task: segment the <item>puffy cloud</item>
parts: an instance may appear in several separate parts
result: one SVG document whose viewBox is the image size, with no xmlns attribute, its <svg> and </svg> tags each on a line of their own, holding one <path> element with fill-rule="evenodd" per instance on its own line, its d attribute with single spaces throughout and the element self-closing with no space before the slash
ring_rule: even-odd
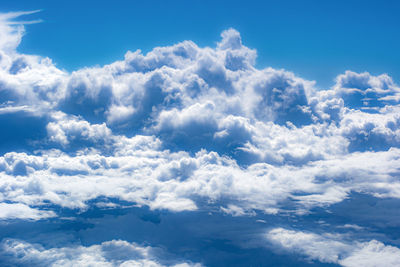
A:
<svg viewBox="0 0 400 267">
<path fill-rule="evenodd" d="M 400 95 L 400 88 L 393 82 L 392 78 L 385 74 L 374 76 L 367 72 L 361 73 L 357 73 L 350 71 L 346 71 L 345 74 L 339 75 L 336 79 L 336 84 L 333 89 L 335 90 L 336 94 L 344 99 L 345 105 L 351 108 L 364 109 L 373 109 L 377 107 L 381 107 L 391 102 L 398 103 Z"/>
<path fill-rule="evenodd" d="M 341 260 L 340 263 L 341 265 L 350 267 L 361 266 L 381 266 L 382 264 L 388 266 L 396 266 L 400 264 L 400 249 L 396 247 L 385 245 L 378 241 L 374 240 L 369 242 L 365 242 L 358 245 L 354 252 L 349 256 Z"/>
<path fill-rule="evenodd" d="M 60 113 L 55 113 L 52 117 L 53 121 L 48 123 L 46 127 L 49 140 L 58 143 L 62 145 L 67 145 L 73 142 L 77 143 L 82 142 L 90 142 L 85 144 L 91 146 L 100 144 L 104 148 L 110 142 L 112 138 L 112 134 L 111 130 L 107 127 L 105 123 L 99 124 L 91 124 L 88 122 L 80 119 L 73 116 L 68 117 L 66 114 Z"/>
<path fill-rule="evenodd" d="M 366 242 L 351 242 L 344 240 L 343 236 L 335 234 L 318 234 L 299 231 L 289 230 L 282 228 L 276 228 L 269 231 L 266 236 L 269 241 L 283 249 L 306 255 L 309 259 L 327 263 L 335 263 L 346 267 L 361 266 L 396 266 L 400 264 L 400 249 L 389 245 L 385 245 L 379 241 L 373 240 Z"/>
<path fill-rule="evenodd" d="M 245 216 L 243 215 L 254 216 L 255 214 L 255 212 L 253 211 L 247 211 L 240 207 L 232 204 L 230 204 L 226 207 L 221 207 L 221 210 L 225 213 L 235 217 L 236 216 Z"/>
<path fill-rule="evenodd" d="M 362 151 L 369 150 L 378 151 L 387 150 L 392 147 L 399 147 L 400 143 L 400 137 L 399 126 L 400 119 L 398 107 L 386 107 L 378 113 L 372 114 L 365 113 L 358 110 L 356 111 L 350 111 L 345 113 L 339 125 L 339 129 L 340 135 L 345 136 L 350 142 L 348 149 L 351 151 Z"/>
<path fill-rule="evenodd" d="M 111 74 L 105 72 L 101 69 L 85 69 L 72 73 L 68 80 L 64 98 L 60 102 L 60 109 L 68 113 L 76 115 L 80 115 L 92 121 L 104 121 L 105 117 L 105 113 L 112 102 L 112 93 L 111 88 L 112 78 Z"/>
<path fill-rule="evenodd" d="M 3 219 L 31 219 L 35 220 L 52 217 L 54 217 L 57 215 L 52 211 L 48 211 L 35 209 L 23 204 L 17 203 L 0 203 L 0 220 Z"/>
<path fill-rule="evenodd" d="M 173 262 L 158 257 L 159 249 L 146 246 L 146 247 L 120 240 L 115 240 L 104 242 L 98 245 L 86 246 L 77 245 L 68 247 L 46 248 L 38 244 L 31 244 L 23 241 L 12 239 L 2 240 L 0 257 L 11 263 L 19 265 L 44 266 L 155 266 L 174 266 L 178 267 L 201 266 L 200 264 L 196 264 L 189 262 Z"/>
<path fill-rule="evenodd" d="M 253 164 L 245 168 L 238 166 L 235 161 L 227 157 L 222 157 L 214 152 L 201 151 L 192 156 L 185 152 L 172 152 L 161 149 L 159 140 L 137 135 L 130 139 L 121 138 L 120 143 L 114 143 L 115 151 L 108 155 L 100 155 L 97 150 L 81 150 L 71 155 L 55 150 L 42 152 L 36 156 L 23 153 L 8 153 L 0 159 L 1 174 L 0 187 L 0 195 L 2 200 L 26 205 L 46 207 L 47 203 L 70 208 L 86 209 L 95 200 L 101 197 L 105 198 L 104 202 L 114 203 L 116 199 L 135 203 L 139 205 L 146 205 L 153 209 L 165 209 L 173 211 L 196 210 L 201 203 L 196 201 L 200 197 L 224 205 L 233 205 L 247 211 L 260 210 L 271 214 L 285 208 L 284 203 L 291 201 L 297 203 L 293 209 L 301 214 L 314 207 L 330 205 L 342 201 L 352 191 L 368 193 L 380 197 L 393 197 L 400 198 L 400 185 L 396 178 L 400 152 L 397 148 L 386 152 L 365 152 L 342 157 L 316 161 L 310 164 L 298 166 L 274 165 L 263 163 Z"/>
<path fill-rule="evenodd" d="M 153 50 L 146 55 L 142 55 L 140 49 L 134 52 L 130 52 L 126 53 L 124 61 L 115 63 L 111 66 L 117 74 L 130 73 L 138 72 L 143 73 L 150 72 L 165 66 L 173 68 L 182 68 L 194 62 L 196 58 L 198 53 L 198 49 L 197 45 L 190 41 L 185 41 L 170 47 L 158 47 Z"/>
<path fill-rule="evenodd" d="M 139 51 L 126 53 L 125 59 L 100 67 L 86 68 L 70 73 L 60 70 L 49 59 L 38 56 L 18 54 L 15 50 L 22 36 L 23 24 L 12 24 L 10 20 L 26 13 L 11 13 L 0 16 L 0 33 L 5 36 L 0 46 L 0 119 L 6 130 L 1 132 L 0 185 L 1 201 L 33 207 L 49 204 L 72 208 L 85 208 L 98 197 L 129 201 L 155 209 L 166 209 L 174 211 L 194 210 L 199 207 L 199 197 L 214 203 L 222 200 L 221 209 L 233 215 L 250 214 L 254 210 L 275 213 L 282 210 L 287 201 L 293 201 L 296 212 L 306 212 L 315 207 L 322 207 L 342 201 L 352 190 L 380 197 L 400 197 L 398 183 L 396 179 L 399 148 L 398 87 L 387 74 L 376 76 L 366 73 L 347 72 L 337 77 L 336 85 L 327 90 L 316 90 L 313 82 L 305 80 L 285 70 L 255 68 L 256 52 L 243 44 L 239 33 L 233 29 L 224 30 L 216 47 L 200 47 L 188 40 L 168 47 L 156 47 L 145 55 Z"/>
<path fill-rule="evenodd" d="M 399 166 L 400 162 L 400 146 L 399 87 L 387 74 L 377 75 L 347 71 L 336 78 L 336 85 L 325 90 L 317 90 L 314 82 L 305 80 L 288 71 L 270 68 L 260 69 L 255 67 L 256 51 L 245 46 L 238 32 L 232 28 L 222 32 L 221 39 L 215 47 L 200 47 L 188 40 L 168 47 L 157 47 L 144 55 L 141 51 L 127 52 L 122 60 L 103 66 L 82 69 L 69 73 L 56 67 L 50 59 L 39 56 L 19 54 L 16 49 L 23 35 L 25 22 L 15 22 L 16 18 L 30 12 L 17 12 L 0 15 L 0 171 L 0 219 L 8 223 L 21 220 L 38 220 L 62 216 L 60 210 L 76 209 L 78 213 L 93 207 L 115 209 L 126 204 L 173 212 L 191 211 L 220 212 L 233 217 L 248 216 L 302 216 L 340 204 L 355 192 L 379 198 L 400 198 Z M 90 246 L 70 246 L 51 248 L 16 240 L 7 240 L 2 243 L 1 257 L 15 264 L 28 265 L 151 265 L 155 266 L 177 264 L 159 259 L 152 248 L 116 240 Z M 345 235 L 313 233 L 274 228 L 266 236 L 274 244 L 304 255 L 310 259 L 345 266 L 399 265 L 399 249 L 374 240 L 367 242 L 350 241 Z M 345 229 L 356 229 L 353 221 L 344 219 Z M 358 231 L 369 231 L 361 223 Z"/>
</svg>

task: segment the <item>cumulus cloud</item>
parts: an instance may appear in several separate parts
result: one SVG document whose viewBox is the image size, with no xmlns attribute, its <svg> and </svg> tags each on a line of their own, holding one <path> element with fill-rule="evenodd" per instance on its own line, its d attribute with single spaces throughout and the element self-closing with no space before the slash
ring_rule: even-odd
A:
<svg viewBox="0 0 400 267">
<path fill-rule="evenodd" d="M 215 203 L 224 200 L 219 209 L 235 216 L 252 214 L 252 210 L 274 213 L 281 211 L 287 201 L 294 202 L 295 212 L 304 213 L 315 207 L 324 207 L 341 201 L 354 191 L 370 194 L 376 197 L 400 197 L 397 175 L 399 160 L 399 135 L 398 96 L 399 88 L 387 74 L 375 75 L 348 71 L 338 76 L 334 86 L 325 90 L 316 90 L 314 82 L 305 80 L 288 71 L 270 68 L 260 69 L 255 67 L 256 51 L 245 46 L 238 32 L 232 28 L 224 31 L 216 47 L 200 47 L 188 40 L 168 47 L 157 47 L 144 55 L 141 51 L 127 52 L 122 60 L 104 66 L 80 69 L 71 73 L 58 69 L 49 59 L 34 55 L 19 54 L 15 51 L 23 34 L 23 23 L 11 23 L 14 18 L 29 13 L 8 13 L 0 17 L 2 39 L 0 69 L 0 120 L 5 129 L 1 134 L 0 183 L 1 200 L 5 203 L 21 204 L 33 209 L 51 204 L 64 207 L 84 209 L 97 197 L 129 201 L 155 209 L 167 209 L 172 211 L 195 210 L 199 208 L 199 198 Z"/>
<path fill-rule="evenodd" d="M 45 248 L 38 244 L 31 244 L 20 240 L 10 239 L 2 240 L 1 247 L 0 258 L 14 264 L 20 265 L 41 266 L 155 266 L 169 266 L 184 267 L 195 266 L 199 267 L 202 265 L 189 262 L 176 262 L 172 263 L 171 260 L 167 260 L 158 258 L 159 249 L 146 246 L 141 246 L 137 244 L 121 240 L 115 240 L 104 242 L 98 245 L 86 246 L 74 246 L 55 248 Z"/>
<path fill-rule="evenodd" d="M 86 142 L 87 147 L 88 146 L 100 143 L 102 146 L 106 146 L 108 142 L 112 139 L 112 135 L 111 130 L 107 127 L 105 123 L 99 124 L 91 124 L 74 116 L 67 116 L 66 114 L 59 112 L 52 115 L 52 121 L 47 124 L 46 128 L 49 140 L 50 141 L 63 145 L 71 144 L 71 142 Z"/>
<path fill-rule="evenodd" d="M 375 76 L 372 75 L 367 72 L 361 73 L 357 73 L 350 71 L 346 71 L 345 74 L 339 75 L 336 79 L 336 84 L 333 89 L 338 96 L 342 97 L 346 106 L 359 109 L 372 110 L 377 107 L 381 107 L 391 103 L 398 103 L 399 99 L 400 88 L 394 83 L 391 77 L 386 74 Z"/>
<path fill-rule="evenodd" d="M 310 259 L 326 263 L 335 263 L 346 267 L 361 266 L 398 266 L 400 263 L 400 250 L 399 248 L 384 244 L 378 241 L 374 240 L 367 242 L 357 242 L 345 241 L 343 236 L 335 234 L 318 234 L 300 231 L 289 230 L 282 228 L 276 228 L 269 231 L 266 236 L 269 241 L 278 246 L 286 250 L 305 255 Z"/>
<path fill-rule="evenodd" d="M 54 217 L 57 215 L 52 211 L 47 211 L 35 209 L 23 204 L 17 203 L 13 204 L 7 203 L 0 203 L 0 219 L 31 219 L 35 220 L 40 219 L 52 217 Z"/>
<path fill-rule="evenodd" d="M 0 15 L 0 182 L 0 220 L 4 223 L 26 220 L 56 220 L 62 209 L 79 213 L 91 208 L 114 209 L 126 204 L 177 213 L 201 211 L 224 213 L 225 217 L 286 216 L 304 216 L 342 202 L 356 192 L 379 198 L 400 198 L 399 168 L 400 164 L 400 88 L 390 76 L 348 71 L 337 76 L 334 86 L 318 91 L 313 81 L 307 81 L 286 70 L 269 68 L 260 69 L 255 66 L 257 52 L 245 46 L 238 31 L 231 29 L 223 31 L 215 47 L 200 47 L 191 41 L 184 41 L 167 47 L 157 47 L 145 54 L 140 51 L 128 51 L 122 60 L 103 66 L 79 69 L 71 73 L 58 68 L 49 58 L 16 52 L 28 22 L 16 20 L 33 12 L 15 12 Z M 70 245 L 51 248 L 15 239 L 2 241 L 0 257 L 8 262 L 19 265 L 47 265 L 159 266 L 180 264 L 158 257 L 157 249 L 119 240 L 105 242 L 90 246 Z M 277 247 L 304 255 L 307 259 L 350 266 L 399 265 L 399 249 L 370 238 L 357 242 L 342 234 L 320 234 L 276 228 L 267 233 L 266 238 Z M 369 227 L 355 225 L 351 220 L 343 222 L 344 228 L 367 232 Z M 180 266 L 194 265 L 190 261 Z"/>
<path fill-rule="evenodd" d="M 254 164 L 245 168 L 239 167 L 235 161 L 227 157 L 221 156 L 214 152 L 201 151 L 192 156 L 185 152 L 172 152 L 160 149 L 160 140 L 137 136 L 115 144 L 117 150 L 108 156 L 99 154 L 97 150 L 81 150 L 72 156 L 58 150 L 47 151 L 38 155 L 10 152 L 0 158 L 0 167 L 2 177 L 0 184 L 2 201 L 10 201 L 27 205 L 45 205 L 49 203 L 71 208 L 86 209 L 89 201 L 101 197 L 122 200 L 148 206 L 153 209 L 167 209 L 172 211 L 197 210 L 199 203 L 195 200 L 201 197 L 218 202 L 224 199 L 224 203 L 237 206 L 236 210 L 261 210 L 268 213 L 276 213 L 288 199 L 297 202 L 297 212 L 303 212 L 317 206 L 325 206 L 342 201 L 352 191 L 368 193 L 380 197 L 400 197 L 400 185 L 397 177 L 400 151 L 396 148 L 386 152 L 365 152 L 328 160 L 315 161 L 311 164 L 299 166 L 276 166 L 265 163 Z"/>
</svg>

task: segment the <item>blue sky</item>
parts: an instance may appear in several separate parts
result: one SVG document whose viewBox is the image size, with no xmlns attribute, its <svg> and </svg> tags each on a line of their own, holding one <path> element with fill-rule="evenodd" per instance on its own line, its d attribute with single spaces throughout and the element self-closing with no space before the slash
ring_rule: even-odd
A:
<svg viewBox="0 0 400 267">
<path fill-rule="evenodd" d="M 0 266 L 334 266 L 353 267 L 400 266 L 400 90 L 398 72 L 398 5 L 394 2 L 338 1 L 258 2 L 141 2 L 3 1 L 0 10 Z"/>
<path fill-rule="evenodd" d="M 360 72 L 368 71 L 374 74 L 387 73 L 396 79 L 400 79 L 400 57 L 398 51 L 400 37 L 398 33 L 400 5 L 398 1 L 289 1 L 207 1 L 103 1 L 22 1 L 15 1 L 3 1 L 0 6 L 3 11 L 33 10 L 42 9 L 35 17 L 42 19 L 43 23 L 29 26 L 29 31 L 18 51 L 29 53 L 45 54 L 53 59 L 59 67 L 69 70 L 75 70 L 85 66 L 108 64 L 123 57 L 126 51 L 140 49 L 147 52 L 156 46 L 171 45 L 187 39 L 192 40 L 202 46 L 213 46 L 221 31 L 231 27 L 241 32 L 244 43 L 249 47 L 257 49 L 258 55 L 257 66 L 264 67 L 284 68 L 308 79 L 318 81 L 318 87 L 331 87 L 337 74 L 349 70 Z"/>
</svg>

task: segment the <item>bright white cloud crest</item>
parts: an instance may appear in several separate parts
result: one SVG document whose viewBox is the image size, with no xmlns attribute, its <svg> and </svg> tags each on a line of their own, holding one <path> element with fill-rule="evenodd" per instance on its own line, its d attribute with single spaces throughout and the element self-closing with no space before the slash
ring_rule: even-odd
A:
<svg viewBox="0 0 400 267">
<path fill-rule="evenodd" d="M 303 254 L 313 260 L 318 260 L 327 263 L 336 263 L 342 266 L 349 267 L 363 266 L 367 267 L 388 266 L 400 266 L 400 249 L 392 246 L 387 245 L 375 240 L 368 242 L 350 242 L 342 241 L 343 237 L 337 235 L 327 234 L 318 235 L 318 234 L 289 230 L 281 228 L 276 228 L 269 231 L 266 236 L 269 241 L 280 246 L 285 249 L 292 250 L 298 253 Z"/>
<path fill-rule="evenodd" d="M 335 86 L 326 90 L 316 90 L 313 82 L 305 80 L 288 71 L 269 68 L 259 70 L 255 66 L 256 51 L 244 46 L 239 33 L 232 28 L 221 33 L 222 38 L 215 48 L 201 48 L 189 40 L 169 47 L 158 47 L 144 55 L 139 51 L 126 53 L 124 60 L 100 67 L 86 68 L 69 73 L 59 69 L 47 58 L 16 53 L 23 31 L 23 26 L 9 21 L 21 14 L 0 15 L 0 118 L 6 130 L 1 136 L 4 155 L 0 159 L 0 218 L 40 219 L 57 216 L 57 212 L 51 210 L 51 205 L 77 209 L 86 209 L 100 198 L 104 201 L 122 200 L 156 209 L 164 209 L 176 212 L 199 209 L 198 199 L 206 199 L 210 205 L 220 205 L 221 210 L 236 216 L 249 216 L 255 210 L 273 214 L 283 211 L 283 202 L 293 201 L 292 211 L 302 215 L 315 207 L 325 207 L 342 201 L 353 191 L 380 197 L 400 198 L 400 182 L 398 178 L 400 162 L 400 89 L 388 75 L 374 76 L 368 73 L 345 72 L 337 77 Z M 360 253 L 373 253 L 370 248 L 381 244 L 360 244 L 356 253 L 345 258 L 337 256 L 348 246 L 334 241 L 328 241 L 338 250 L 322 256 L 312 249 L 304 248 L 300 251 L 314 259 L 351 266 Z M 280 240 L 284 247 L 298 247 Z M 270 238 L 277 239 L 276 231 L 269 234 Z M 313 242 L 319 237 L 305 236 Z M 290 231 L 283 234 L 299 235 Z"/>
</svg>

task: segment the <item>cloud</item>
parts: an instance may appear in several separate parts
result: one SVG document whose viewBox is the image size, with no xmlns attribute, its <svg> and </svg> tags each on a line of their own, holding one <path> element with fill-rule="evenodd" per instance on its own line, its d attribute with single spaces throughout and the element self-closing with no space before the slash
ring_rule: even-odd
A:
<svg viewBox="0 0 400 267">
<path fill-rule="evenodd" d="M 342 97 L 346 106 L 353 108 L 368 110 L 372 110 L 377 107 L 381 107 L 391 103 L 398 103 L 399 97 L 400 89 L 386 73 L 378 76 L 373 76 L 367 72 L 361 73 L 357 73 L 350 71 L 346 71 L 345 74 L 339 75 L 336 79 L 336 84 L 333 88 L 338 96 Z"/>
<path fill-rule="evenodd" d="M 355 242 L 345 241 L 343 236 L 335 234 L 318 234 L 300 231 L 289 230 L 282 228 L 276 228 L 269 231 L 266 236 L 269 241 L 278 246 L 286 250 L 304 255 L 311 259 L 326 263 L 335 263 L 346 267 L 361 266 L 396 266 L 400 264 L 400 249 L 389 245 L 385 245 L 379 241 L 373 240 L 366 242 Z"/>
<path fill-rule="evenodd" d="M 400 152 L 397 148 L 386 152 L 368 152 L 313 162 L 312 164 L 297 166 L 276 166 L 264 163 L 253 164 L 245 168 L 239 167 L 235 161 L 227 157 L 221 156 L 214 152 L 201 151 L 192 156 L 185 152 L 171 152 L 160 148 L 160 140 L 143 136 L 136 136 L 130 139 L 114 137 L 112 146 L 115 150 L 108 155 L 102 155 L 95 149 L 78 150 L 75 154 L 67 154 L 58 150 L 44 151 L 37 155 L 11 152 L 0 158 L 0 169 L 2 178 L 0 182 L 0 192 L 3 200 L 34 206 L 45 206 L 49 203 L 73 209 L 86 209 L 97 198 L 104 197 L 106 202 L 114 203 L 115 199 L 126 201 L 148 206 L 152 209 L 166 209 L 172 211 L 196 210 L 200 204 L 196 199 L 203 198 L 216 202 L 224 200 L 222 207 L 232 205 L 246 211 L 259 210 L 268 213 L 277 213 L 288 200 L 297 203 L 293 209 L 301 213 L 306 212 L 314 207 L 322 207 L 343 201 L 351 191 L 363 192 L 379 197 L 391 197 L 400 198 L 400 185 L 396 179 Z"/>
<path fill-rule="evenodd" d="M 162 259 L 158 258 L 159 249 L 146 246 L 141 246 L 137 244 L 121 240 L 106 241 L 98 245 L 84 246 L 78 245 L 66 247 L 46 248 L 38 244 L 31 244 L 20 240 L 10 239 L 6 239 L 1 242 L 1 247 L 0 258 L 10 263 L 20 265 L 43 266 L 155 266 L 188 266 L 201 266 L 200 264 L 196 264 L 189 262 L 180 262 Z"/>
<path fill-rule="evenodd" d="M 21 41 L 24 31 L 23 24 L 27 24 L 28 22 L 17 22 L 13 20 L 21 16 L 26 15 L 33 14 L 39 11 L 29 11 L 27 12 L 14 12 L 4 13 L 0 14 L 0 50 L 1 50 L 7 53 L 15 53 L 15 49 L 17 48 Z M 36 21 L 31 21 L 32 23 Z"/>
<path fill-rule="evenodd" d="M 163 210 L 172 213 L 192 214 L 205 212 L 210 216 L 217 212 L 236 221 L 244 218 L 270 222 L 270 218 L 308 218 L 320 210 L 326 212 L 354 194 L 367 195 L 372 198 L 400 199 L 399 167 L 400 163 L 400 88 L 390 76 L 348 71 L 338 75 L 333 88 L 317 89 L 314 81 L 308 81 L 286 70 L 269 68 L 260 69 L 255 65 L 257 52 L 245 46 L 239 32 L 233 29 L 224 30 L 215 47 L 200 47 L 191 41 L 184 41 L 167 47 L 157 47 L 147 53 L 127 51 L 123 59 L 107 65 L 80 69 L 71 73 L 57 68 L 51 59 L 42 56 L 21 54 L 17 50 L 28 22 L 15 20 L 31 11 L 0 14 L 0 178 L 0 218 L 5 224 L 28 220 L 38 223 L 56 220 L 65 211 L 75 214 L 96 207 L 102 212 L 106 209 L 118 209 L 127 204 L 147 208 L 153 213 Z M 1 258 L 16 265 L 59 265 L 88 264 L 109 266 L 126 265 L 173 265 L 181 262 L 165 260 L 155 248 L 119 240 L 108 241 L 88 246 L 67 244 L 51 247 L 8 238 L 2 242 Z M 313 233 L 274 227 L 265 236 L 276 247 L 304 255 L 307 259 L 350 266 L 399 265 L 399 249 L 393 246 L 379 229 L 359 239 L 343 234 Z M 371 230 L 366 225 L 343 215 L 343 227 L 335 230 L 354 229 L 363 233 Z M 390 215 L 381 215 L 385 224 Z"/>
<path fill-rule="evenodd" d="M 112 133 L 105 123 L 99 124 L 91 124 L 74 116 L 68 116 L 60 112 L 53 114 L 52 119 L 55 121 L 49 122 L 46 126 L 47 133 L 48 135 L 49 141 L 55 142 L 65 146 L 71 144 L 71 142 L 78 143 L 82 143 L 87 146 L 101 145 L 101 146 L 105 147 L 112 137 Z"/>
<path fill-rule="evenodd" d="M 387 74 L 375 75 L 348 71 L 338 76 L 334 86 L 326 90 L 317 90 L 314 82 L 303 79 L 288 71 L 270 68 L 258 69 L 255 65 L 257 53 L 244 45 L 239 33 L 233 29 L 224 30 L 216 47 L 200 47 L 188 40 L 168 47 L 157 47 L 143 55 L 141 51 L 127 52 L 122 60 L 103 66 L 81 69 L 70 73 L 59 69 L 46 57 L 20 54 L 15 50 L 22 36 L 23 25 L 11 23 L 12 19 L 25 13 L 11 13 L 0 16 L 0 32 L 6 41 L 0 45 L 0 119 L 5 129 L 1 134 L 0 183 L 1 200 L 34 208 L 50 204 L 71 208 L 86 209 L 97 197 L 127 201 L 157 209 L 167 209 L 172 211 L 197 210 L 200 204 L 199 198 L 215 203 L 233 215 L 250 214 L 254 209 L 272 214 L 284 210 L 285 203 L 291 202 L 292 212 L 305 213 L 316 207 L 325 207 L 344 200 L 353 190 L 379 197 L 400 197 L 398 181 L 396 180 L 400 139 L 399 135 L 398 96 L 399 88 Z"/>
<path fill-rule="evenodd" d="M 345 266 L 352 267 L 359 266 L 379 266 L 383 264 L 387 266 L 395 266 L 400 264 L 400 249 L 396 247 L 390 246 L 385 245 L 378 241 L 374 240 L 372 241 L 359 244 L 356 250 L 348 257 L 344 259 L 339 263 Z"/>
<path fill-rule="evenodd" d="M 56 215 L 53 211 L 49 211 L 34 209 L 26 205 L 18 203 L 0 203 L 0 220 L 3 219 L 31 219 L 36 220 L 46 218 L 55 217 Z"/>
</svg>

